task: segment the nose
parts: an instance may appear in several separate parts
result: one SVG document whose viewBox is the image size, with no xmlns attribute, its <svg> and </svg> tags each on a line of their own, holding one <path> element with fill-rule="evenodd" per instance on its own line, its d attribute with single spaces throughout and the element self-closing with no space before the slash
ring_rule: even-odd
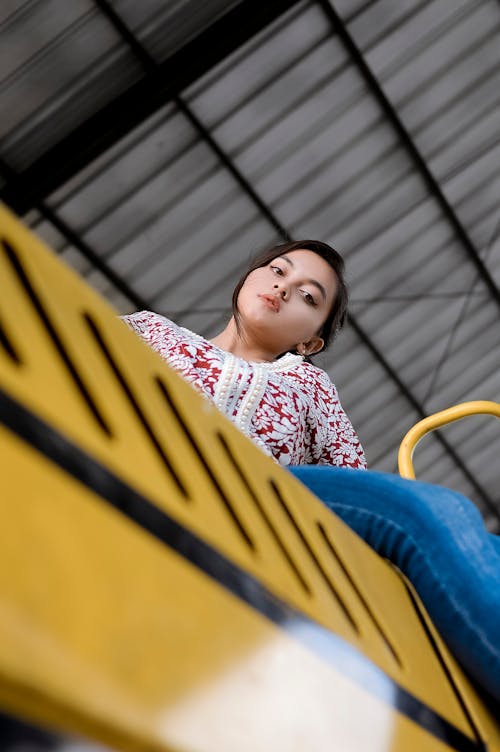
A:
<svg viewBox="0 0 500 752">
<path fill-rule="evenodd" d="M 277 283 L 275 285 L 274 283 L 274 288 L 277 292 L 277 294 L 284 300 L 288 299 L 287 298 L 287 290 L 285 286 Z"/>
</svg>

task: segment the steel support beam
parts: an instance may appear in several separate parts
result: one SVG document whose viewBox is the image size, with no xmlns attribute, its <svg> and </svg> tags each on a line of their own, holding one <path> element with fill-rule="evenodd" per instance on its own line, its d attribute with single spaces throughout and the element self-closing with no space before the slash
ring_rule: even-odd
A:
<svg viewBox="0 0 500 752">
<path fill-rule="evenodd" d="M 277 220 L 268 206 L 260 197 L 249 182 L 199 119 L 179 95 L 175 95 L 173 101 L 177 107 L 224 166 L 258 209 L 265 217 L 284 240 L 290 240 L 288 233 Z M 107 0 L 94 0 L 96 4 L 130 48 L 142 64 L 147 75 L 156 75 L 159 65 L 138 40 Z"/>
<path fill-rule="evenodd" d="M 371 339 L 353 316 L 349 313 L 348 321 L 356 332 L 359 338 L 370 351 L 373 356 L 382 367 L 389 378 L 393 381 L 421 419 L 429 416 L 424 409 L 423 405 L 418 401 L 411 390 L 402 380 L 397 372 L 389 363 Z M 500 523 L 500 512 L 496 504 L 471 471 L 467 467 L 456 451 L 440 432 L 435 432 L 434 437 L 441 445 L 474 489 L 492 516 Z"/>
<path fill-rule="evenodd" d="M 12 176 L 0 192 L 0 198 L 17 213 L 22 215 L 56 189 L 93 160 L 209 70 L 298 3 L 301 0 L 268 0 L 264 3 L 251 0 L 242 0 L 224 15 L 166 60 L 158 65 L 131 87 L 84 122 L 22 172 Z"/>
<path fill-rule="evenodd" d="M 133 303 L 140 310 L 147 309 L 148 305 L 146 301 L 127 284 L 95 251 L 50 208 L 42 202 L 38 202 L 33 208 L 37 210 L 47 221 L 53 225 L 68 242 L 68 243 L 74 247 L 97 269 L 109 280 L 111 284 Z M 6 180 L 12 179 L 12 171 L 0 158 L 0 172 Z"/>
<path fill-rule="evenodd" d="M 329 21 L 335 34 L 340 38 L 351 59 L 357 67 L 388 120 L 396 131 L 402 144 L 407 151 L 425 182 L 431 195 L 435 198 L 445 216 L 489 291 L 493 299 L 500 308 L 500 289 L 488 271 L 470 237 L 428 166 L 411 136 L 384 92 L 380 84 L 351 36 L 329 0 L 317 0 Z"/>
</svg>

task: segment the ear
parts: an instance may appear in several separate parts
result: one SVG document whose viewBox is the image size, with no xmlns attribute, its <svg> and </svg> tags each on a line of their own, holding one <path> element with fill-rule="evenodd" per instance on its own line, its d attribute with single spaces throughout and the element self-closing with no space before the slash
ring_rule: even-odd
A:
<svg viewBox="0 0 500 752">
<path fill-rule="evenodd" d="M 302 355 L 305 356 L 313 355 L 318 352 L 323 348 L 324 344 L 324 340 L 320 337 L 315 335 L 305 342 L 299 343 L 296 348 L 297 352 Z"/>
</svg>

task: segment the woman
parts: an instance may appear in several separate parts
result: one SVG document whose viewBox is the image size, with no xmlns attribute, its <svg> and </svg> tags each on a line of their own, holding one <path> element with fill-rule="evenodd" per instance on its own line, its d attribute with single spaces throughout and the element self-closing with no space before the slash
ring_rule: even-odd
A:
<svg viewBox="0 0 500 752">
<path fill-rule="evenodd" d="M 326 244 L 314 241 L 300 241 L 274 246 L 257 258 L 235 288 L 233 296 L 233 314 L 226 328 L 210 341 L 176 325 L 163 317 L 147 311 L 124 317 L 125 321 L 154 349 L 190 382 L 203 393 L 264 451 L 283 465 L 322 464 L 365 468 L 365 460 L 360 444 L 349 420 L 341 407 L 336 390 L 325 372 L 308 362 L 307 358 L 324 349 L 344 322 L 347 303 L 347 293 L 343 275 L 344 264 L 339 254 Z"/>
<path fill-rule="evenodd" d="M 471 502 L 453 491 L 380 473 L 351 471 L 366 468 L 363 451 L 350 422 L 342 408 L 334 385 L 323 371 L 311 364 L 308 358 L 325 349 L 343 325 L 348 308 L 343 259 L 327 244 L 317 241 L 297 241 L 274 246 L 255 259 L 234 290 L 231 319 L 223 331 L 209 341 L 152 312 L 142 312 L 123 317 L 127 324 L 194 386 L 219 407 L 260 448 L 290 470 L 378 552 L 395 563 L 414 584 L 436 626 L 472 678 L 496 700 L 500 700 L 500 539 L 486 532 L 479 514 Z"/>
</svg>

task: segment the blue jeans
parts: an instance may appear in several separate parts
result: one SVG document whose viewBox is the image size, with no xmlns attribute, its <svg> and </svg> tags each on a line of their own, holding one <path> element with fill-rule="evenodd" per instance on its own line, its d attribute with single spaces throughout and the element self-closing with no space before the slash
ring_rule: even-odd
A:
<svg viewBox="0 0 500 752">
<path fill-rule="evenodd" d="M 376 551 L 396 565 L 413 584 L 435 625 L 452 652 L 471 677 L 496 700 L 500 702 L 500 537 L 487 532 L 478 510 L 470 500 L 447 488 L 403 479 L 398 476 L 384 473 L 312 465 L 291 467 L 290 471 Z"/>
</svg>

